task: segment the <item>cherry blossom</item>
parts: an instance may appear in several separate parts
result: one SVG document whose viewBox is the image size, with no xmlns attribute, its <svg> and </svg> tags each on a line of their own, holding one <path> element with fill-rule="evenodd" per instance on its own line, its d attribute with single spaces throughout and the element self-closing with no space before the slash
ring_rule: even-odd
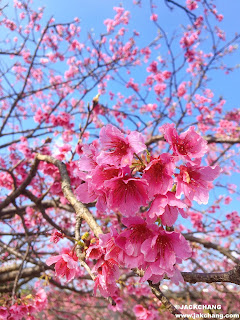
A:
<svg viewBox="0 0 240 320">
<path fill-rule="evenodd" d="M 137 319 L 142 320 L 153 320 L 154 318 L 154 314 L 150 311 L 145 308 L 141 305 L 135 305 L 133 309 L 134 312 L 137 318 Z"/>
<path fill-rule="evenodd" d="M 131 177 L 130 175 L 125 175 L 122 173 L 121 177 L 117 177 L 110 180 L 106 181 L 105 185 L 109 188 L 108 198 L 107 202 L 110 209 L 115 210 L 119 210 L 122 214 L 126 216 L 130 216 L 136 213 L 141 206 L 147 205 L 149 198 L 147 192 L 148 184 L 146 180 L 138 178 Z"/>
<path fill-rule="evenodd" d="M 106 297 L 110 296 L 114 296 L 118 293 L 118 288 L 116 284 L 116 280 L 117 280 L 120 274 L 119 271 L 118 264 L 115 260 L 111 259 L 110 259 L 106 261 L 100 259 L 94 267 L 93 271 L 97 272 L 98 273 L 96 278 L 95 279 L 94 292 L 96 296 L 96 292 L 98 288 L 102 296 Z"/>
<path fill-rule="evenodd" d="M 124 223 L 128 228 L 116 237 L 115 241 L 116 245 L 122 249 L 126 253 L 123 257 L 125 265 L 132 268 L 141 266 L 144 261 L 144 257 L 141 251 L 141 247 L 144 241 L 149 238 L 153 235 L 153 231 L 157 227 L 153 225 L 148 226 L 143 219 L 139 217 L 129 218 L 123 220 Z"/>
<path fill-rule="evenodd" d="M 103 150 L 97 158 L 98 164 L 113 164 L 117 166 L 121 166 L 123 167 L 132 163 L 134 153 L 138 154 L 139 153 L 146 149 L 143 138 L 140 133 L 136 132 L 131 132 L 126 138 L 120 130 L 115 127 L 111 125 L 107 125 L 107 126 L 103 128 L 100 132 L 100 141 L 102 149 Z"/>
<path fill-rule="evenodd" d="M 144 170 L 143 179 L 144 179 L 148 182 L 149 186 L 148 191 L 149 197 L 151 197 L 157 194 L 166 194 L 169 189 L 171 188 L 173 180 L 172 181 L 172 177 L 175 167 L 174 159 L 170 154 L 164 153 L 163 153 L 156 159 L 152 159 L 151 161 Z"/>
<path fill-rule="evenodd" d="M 64 277 L 65 275 L 67 282 L 68 282 L 75 278 L 76 275 L 78 270 L 78 262 L 77 264 L 78 259 L 75 253 L 66 248 L 62 250 L 63 253 L 59 255 L 50 257 L 46 260 L 46 264 L 49 265 L 55 264 L 55 272 L 58 277 Z"/>
<path fill-rule="evenodd" d="M 196 159 L 202 158 L 207 151 L 207 142 L 200 135 L 196 133 L 195 129 L 191 126 L 188 130 L 184 132 L 179 135 L 174 127 L 174 124 L 167 124 L 162 127 L 162 129 L 165 138 L 170 144 L 174 154 L 178 155 L 182 159 L 191 162 L 192 157 Z"/>
<path fill-rule="evenodd" d="M 183 209 L 187 207 L 187 205 L 183 202 L 175 197 L 174 193 L 170 192 L 169 192 L 165 195 L 157 195 L 151 204 L 149 211 L 147 213 L 147 217 L 148 221 L 156 221 L 157 218 L 160 218 L 163 225 L 171 226 L 176 222 L 179 213 L 183 216 L 181 217 L 187 218 L 187 216 Z"/>
<path fill-rule="evenodd" d="M 179 233 L 166 231 L 163 229 L 159 229 L 157 234 L 150 238 L 144 241 L 141 247 L 141 251 L 144 255 L 144 261 L 148 263 L 147 270 L 144 276 L 144 280 L 151 279 L 152 276 L 158 276 L 162 277 L 165 272 L 169 277 L 173 276 L 175 272 L 174 267 L 175 264 L 180 262 L 191 257 L 191 249 L 184 237 Z"/>
<path fill-rule="evenodd" d="M 64 237 L 62 233 L 61 233 L 56 230 L 55 229 L 51 236 L 50 241 L 55 243 L 60 242 L 58 241 Z"/>
<path fill-rule="evenodd" d="M 190 164 L 188 162 L 186 166 L 180 165 L 180 173 L 176 175 L 177 186 L 176 191 L 176 198 L 180 198 L 183 193 L 187 199 L 191 201 L 194 200 L 201 204 L 207 204 L 209 197 L 209 191 L 211 187 L 210 181 L 211 182 L 220 174 L 221 170 L 220 166 L 210 167 L 211 166 L 205 167 L 193 166 Z"/>
</svg>

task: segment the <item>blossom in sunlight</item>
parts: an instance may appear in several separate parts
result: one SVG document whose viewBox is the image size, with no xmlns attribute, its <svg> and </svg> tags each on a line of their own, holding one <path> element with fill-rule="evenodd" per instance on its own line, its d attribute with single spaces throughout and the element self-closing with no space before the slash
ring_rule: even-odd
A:
<svg viewBox="0 0 240 320">
<path fill-rule="evenodd" d="M 197 166 L 193 166 L 190 164 L 188 162 L 186 166 L 180 165 L 180 173 L 176 175 L 176 180 L 177 184 L 176 191 L 176 198 L 180 198 L 182 193 L 190 201 L 194 200 L 200 204 L 207 204 L 209 197 L 209 191 L 211 187 L 210 181 L 211 183 L 220 173 L 222 169 L 218 166 L 213 167 L 207 166 L 201 167 Z"/>
<path fill-rule="evenodd" d="M 138 154 L 146 149 L 144 142 L 143 137 L 139 132 L 132 131 L 126 138 L 124 135 L 119 129 L 112 125 L 108 124 L 108 125 L 102 128 L 100 132 L 100 142 L 102 149 L 101 153 L 97 158 L 98 164 L 109 164 L 123 167 L 127 165 L 131 165 L 133 158 L 134 153 Z"/>
<path fill-rule="evenodd" d="M 173 150 L 174 154 L 180 157 L 180 159 L 192 162 L 192 158 L 196 159 L 200 159 L 204 156 L 208 149 L 207 141 L 200 136 L 195 130 L 193 126 L 192 126 L 186 131 L 178 135 L 177 131 L 174 124 L 164 124 L 161 129 L 164 135 L 164 137 L 170 145 L 172 150 Z"/>
<path fill-rule="evenodd" d="M 174 275 L 174 265 L 177 263 L 181 263 L 182 261 L 191 257 L 191 249 L 188 243 L 185 239 L 180 233 L 174 232 L 165 231 L 163 228 L 159 228 L 158 232 L 156 233 L 150 238 L 144 241 L 141 247 L 141 251 L 144 256 L 144 261 L 147 262 L 147 270 L 145 274 L 145 281 L 148 274 L 148 280 L 153 274 L 162 276 L 165 272 L 169 276 Z"/>
<path fill-rule="evenodd" d="M 75 253 L 71 250 L 67 248 L 64 248 L 62 254 L 56 256 L 50 257 L 46 260 L 46 264 L 49 266 L 53 264 L 55 264 L 55 275 L 61 278 L 65 276 L 67 281 L 68 282 L 75 278 L 76 275 L 78 271 L 78 259 Z"/>
<path fill-rule="evenodd" d="M 150 221 L 154 222 L 158 218 L 160 218 L 163 225 L 171 226 L 176 222 L 179 212 L 182 216 L 182 217 L 186 218 L 187 216 L 183 209 L 187 207 L 187 206 L 184 202 L 179 199 L 176 198 L 173 192 L 169 192 L 165 195 L 157 195 L 153 201 L 149 210 L 147 213 L 147 220 Z"/>
<path fill-rule="evenodd" d="M 151 197 L 155 195 L 156 194 L 166 194 L 169 189 L 171 188 L 173 181 L 172 176 L 175 168 L 175 164 L 173 158 L 170 154 L 164 153 L 157 158 L 152 160 L 148 165 L 144 171 L 143 178 L 149 183 L 148 192 L 149 196 Z"/>
<path fill-rule="evenodd" d="M 141 206 L 147 205 L 149 199 L 147 194 L 148 184 L 146 180 L 138 178 L 131 177 L 130 175 L 126 175 L 122 174 L 122 176 L 116 177 L 104 183 L 109 188 L 108 201 L 108 205 L 109 209 L 115 210 L 119 210 L 122 214 L 126 216 L 130 216 L 138 211 Z"/>
</svg>

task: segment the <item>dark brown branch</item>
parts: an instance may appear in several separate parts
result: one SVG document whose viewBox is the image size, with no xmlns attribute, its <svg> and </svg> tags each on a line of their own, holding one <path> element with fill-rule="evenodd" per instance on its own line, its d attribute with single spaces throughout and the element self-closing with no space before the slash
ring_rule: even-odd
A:
<svg viewBox="0 0 240 320">
<path fill-rule="evenodd" d="M 240 261 L 239 259 L 233 256 L 230 250 L 223 247 L 219 245 L 203 239 L 195 237 L 191 235 L 184 235 L 185 239 L 189 241 L 194 242 L 201 244 L 206 248 L 211 249 L 209 248 L 216 250 L 224 255 L 228 258 L 232 260 L 234 263 L 238 264 Z"/>
<path fill-rule="evenodd" d="M 9 252 L 9 253 L 22 260 L 23 260 L 24 256 L 25 255 L 23 255 L 19 252 L 11 247 L 10 247 L 0 240 L 0 247 L 1 247 L 5 250 Z M 34 259 L 28 256 L 25 260 L 34 264 L 39 265 L 39 263 Z M 45 266 L 45 264 L 42 263 L 40 264 Z M 53 269 L 51 268 L 50 268 L 48 269 Z"/>
<path fill-rule="evenodd" d="M 198 273 L 186 272 L 182 272 L 182 275 L 185 281 L 191 283 L 205 282 L 205 283 L 226 282 L 232 283 L 240 285 L 240 264 L 235 267 L 228 272 L 210 273 Z"/>
<path fill-rule="evenodd" d="M 18 270 L 20 266 L 21 265 L 16 264 L 14 264 L 12 265 L 1 266 L 0 269 L 0 277 L 1 275 L 1 274 L 5 273 L 9 273 L 9 272 Z"/>
<path fill-rule="evenodd" d="M 2 285 L 0 285 L 0 293 L 8 293 L 12 292 L 13 288 L 13 282 L 9 282 L 9 283 Z M 27 277 L 25 278 L 21 281 L 19 281 L 17 286 L 17 290 L 23 285 L 27 283 L 33 279 L 35 277 Z"/>
<path fill-rule="evenodd" d="M 35 277 L 39 277 L 42 271 L 46 271 L 44 267 L 36 266 L 35 267 L 31 267 L 23 269 L 21 272 L 20 278 Z M 19 274 L 19 270 L 15 270 L 9 272 L 0 274 L 0 282 L 2 283 L 10 281 L 14 281 L 15 279 Z M 18 266 L 19 269 L 22 266 Z"/>
<path fill-rule="evenodd" d="M 21 194 L 22 194 L 25 189 L 31 182 L 37 171 L 39 160 L 36 158 L 35 157 L 33 164 L 27 177 L 23 183 L 7 197 L 4 201 L 0 203 L 0 210 L 6 207 L 11 203 Z"/>
<path fill-rule="evenodd" d="M 42 201 L 41 204 L 44 209 L 53 208 L 57 209 L 56 208 L 70 212 L 74 213 L 74 210 L 72 206 L 67 204 L 63 204 L 57 199 L 55 200 L 50 200 Z M 16 208 L 12 207 L 13 208 L 9 207 L 0 211 L 1 220 L 2 219 L 8 219 L 12 218 L 16 213 L 17 215 Z M 22 213 L 20 214 L 25 214 L 26 208 L 29 207 L 33 208 L 34 209 L 38 209 L 38 207 L 35 203 L 33 204 L 32 204 L 21 206 L 18 208 L 18 212 Z M 89 204 L 86 206 L 90 207 L 94 205 L 93 204 Z"/>
<path fill-rule="evenodd" d="M 167 4 L 170 3 L 175 6 L 183 10 L 184 11 L 185 11 L 191 22 L 193 24 L 196 19 L 197 18 L 195 14 L 194 14 L 184 6 L 172 0 L 165 0 L 165 2 L 170 9 L 172 9 L 170 10 L 174 9 Z"/>
<path fill-rule="evenodd" d="M 23 258 L 23 259 L 15 276 L 12 292 L 12 303 L 16 302 L 15 301 L 15 298 L 18 282 L 21 277 L 22 277 L 23 271 L 23 267 L 26 259 L 29 253 L 30 247 L 30 243 L 28 243 L 28 246 Z"/>
<path fill-rule="evenodd" d="M 84 295 L 88 294 L 92 295 L 92 290 L 88 291 L 89 292 L 85 291 L 82 291 L 78 290 L 75 288 L 71 286 L 65 285 L 63 285 L 60 283 L 51 278 L 49 280 L 50 283 L 59 288 L 65 290 L 67 290 L 78 293 L 79 294 L 84 294 Z"/>
<path fill-rule="evenodd" d="M 41 203 L 41 199 L 37 197 L 28 190 L 25 190 L 24 193 L 28 198 L 34 202 L 39 209 L 42 214 L 43 218 L 52 226 L 56 229 L 60 231 L 62 233 L 68 236 L 70 236 L 70 235 L 67 231 L 63 229 L 58 225 L 49 217 Z"/>
</svg>

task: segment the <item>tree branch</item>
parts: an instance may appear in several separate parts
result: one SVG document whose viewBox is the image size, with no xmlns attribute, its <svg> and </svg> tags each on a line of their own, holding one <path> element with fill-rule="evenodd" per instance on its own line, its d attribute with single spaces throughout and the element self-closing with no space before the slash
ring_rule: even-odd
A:
<svg viewBox="0 0 240 320">
<path fill-rule="evenodd" d="M 226 249 L 227 248 L 222 247 L 219 245 L 203 239 L 195 237 L 191 235 L 184 235 L 185 239 L 189 241 L 198 243 L 203 245 L 204 247 L 209 249 L 210 248 L 216 250 L 224 255 L 228 258 L 232 260 L 234 263 L 238 264 L 240 261 L 240 260 L 232 255 L 230 250 Z"/>
<path fill-rule="evenodd" d="M 22 194 L 25 189 L 31 182 L 35 175 L 36 174 L 39 162 L 40 161 L 36 158 L 35 157 L 33 164 L 27 177 L 23 183 L 7 197 L 4 201 L 0 203 L 0 210 L 6 207 L 11 203 L 12 203 L 14 199 L 15 199 L 21 194 Z"/>
<path fill-rule="evenodd" d="M 54 165 L 58 168 L 60 173 L 62 182 L 61 183 L 63 193 L 66 198 L 70 203 L 73 207 L 75 211 L 77 216 L 85 220 L 91 229 L 97 237 L 101 234 L 103 233 L 100 227 L 97 223 L 88 209 L 84 204 L 77 200 L 72 190 L 70 180 L 65 164 L 59 160 L 58 160 L 53 157 L 45 155 L 38 154 L 37 153 L 36 158 L 41 161 L 45 161 Z"/>
<path fill-rule="evenodd" d="M 154 284 L 150 281 L 148 281 L 148 282 L 153 294 L 162 302 L 166 309 L 174 315 L 178 315 L 177 314 L 181 315 L 183 314 L 172 305 L 172 304 L 165 296 L 161 291 L 159 287 L 159 284 Z M 188 318 L 186 317 L 181 317 L 181 319 L 188 320 Z"/>
<path fill-rule="evenodd" d="M 191 283 L 206 282 L 204 283 L 224 282 L 228 282 L 240 285 L 240 264 L 235 267 L 228 272 L 210 273 L 198 273 L 186 272 L 182 272 L 182 275 L 185 281 Z"/>
</svg>

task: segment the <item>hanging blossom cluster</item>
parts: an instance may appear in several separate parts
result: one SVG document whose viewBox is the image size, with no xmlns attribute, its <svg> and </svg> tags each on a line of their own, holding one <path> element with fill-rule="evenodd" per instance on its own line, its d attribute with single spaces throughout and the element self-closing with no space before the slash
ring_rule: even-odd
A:
<svg viewBox="0 0 240 320">
<path fill-rule="evenodd" d="M 96 207 L 99 213 L 103 213 L 112 211 L 117 212 L 122 216 L 122 223 L 126 228 L 122 231 L 116 230 L 112 225 L 110 233 L 101 235 L 97 241 L 89 246 L 86 253 L 86 258 L 97 260 L 93 270 L 96 275 L 94 291 L 98 289 L 104 297 L 110 296 L 114 298 L 118 296 L 118 287 L 116 283 L 120 274 L 120 267 L 127 268 L 138 268 L 145 272 L 140 282 L 148 280 L 157 283 L 166 276 L 176 283 L 182 280 L 181 274 L 177 268 L 177 265 L 191 256 L 191 248 L 183 236 L 172 228 L 177 219 L 179 214 L 184 218 L 188 218 L 184 210 L 193 200 L 200 204 L 207 204 L 212 182 L 220 173 L 220 167 L 201 166 L 201 160 L 207 151 L 207 142 L 191 127 L 185 132 L 178 134 L 173 124 L 166 124 L 162 126 L 161 130 L 171 149 L 172 153 L 163 153 L 156 157 L 151 156 L 147 149 L 142 135 L 138 132 L 132 132 L 126 136 L 116 127 L 109 124 L 100 130 L 100 144 L 96 140 L 90 145 L 83 145 L 79 164 L 79 168 L 83 182 L 75 190 L 78 199 L 84 203 L 96 202 Z M 66 262 L 65 267 L 72 263 Z M 183 194 L 185 199 L 181 200 Z"/>
</svg>

